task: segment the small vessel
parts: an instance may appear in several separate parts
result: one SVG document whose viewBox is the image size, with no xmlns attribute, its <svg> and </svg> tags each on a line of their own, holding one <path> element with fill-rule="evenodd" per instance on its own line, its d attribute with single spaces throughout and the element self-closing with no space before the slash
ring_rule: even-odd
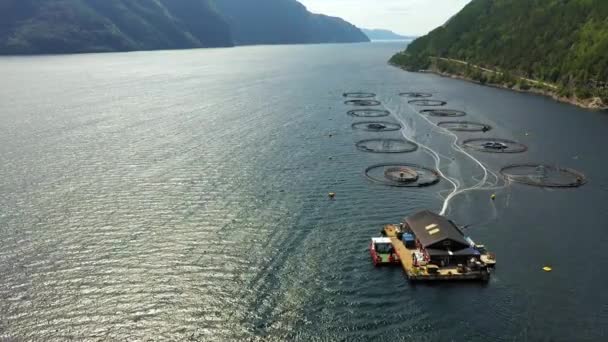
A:
<svg viewBox="0 0 608 342">
<path fill-rule="evenodd" d="M 496 258 L 495 254 L 488 251 L 484 245 L 475 245 L 474 249 L 477 249 L 480 253 L 480 261 L 489 267 L 495 267 L 496 263 Z"/>
<path fill-rule="evenodd" d="M 378 130 L 386 129 L 387 127 L 386 125 L 379 123 L 372 123 L 367 125 L 369 129 Z"/>
<path fill-rule="evenodd" d="M 369 246 L 370 253 L 374 266 L 388 265 L 393 264 L 397 265 L 400 264 L 399 256 L 395 253 L 395 249 L 392 242 L 390 238 L 384 237 L 376 237 L 371 239 L 370 248 Z"/>
<path fill-rule="evenodd" d="M 490 142 L 486 142 L 481 146 L 486 149 L 503 150 L 508 149 L 508 145 L 505 144 L 501 142 L 493 141 L 488 141 Z"/>
<path fill-rule="evenodd" d="M 474 242 L 471 238 L 467 236 L 465 239 L 469 243 L 471 247 L 479 252 L 479 258 L 481 262 L 489 267 L 495 267 L 496 263 L 496 257 L 494 253 L 489 252 L 485 246 L 486 245 L 479 245 Z"/>
</svg>

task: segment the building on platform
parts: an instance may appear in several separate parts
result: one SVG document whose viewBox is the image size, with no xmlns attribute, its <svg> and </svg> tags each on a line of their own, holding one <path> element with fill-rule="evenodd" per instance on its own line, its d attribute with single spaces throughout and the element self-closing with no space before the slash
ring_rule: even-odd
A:
<svg viewBox="0 0 608 342">
<path fill-rule="evenodd" d="M 408 217 L 404 220 L 402 230 L 411 233 L 414 237 L 416 246 L 422 253 L 429 264 L 433 264 L 443 267 L 454 265 L 470 263 L 473 260 L 480 260 L 480 253 L 470 242 L 459 228 L 451 220 L 427 210 L 428 211 L 422 211 Z"/>
</svg>

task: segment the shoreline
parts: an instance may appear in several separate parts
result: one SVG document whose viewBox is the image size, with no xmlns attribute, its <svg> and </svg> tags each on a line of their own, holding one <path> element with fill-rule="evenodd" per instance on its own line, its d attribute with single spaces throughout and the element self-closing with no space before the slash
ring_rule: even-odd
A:
<svg viewBox="0 0 608 342">
<path fill-rule="evenodd" d="M 517 92 L 544 96 L 552 99 L 557 102 L 572 105 L 584 109 L 603 112 L 608 110 L 608 105 L 602 103 L 602 101 L 598 98 L 593 98 L 582 100 L 575 97 L 572 98 L 568 97 L 560 96 L 555 92 L 537 88 L 532 86 L 528 89 L 522 89 L 517 86 L 510 87 L 505 84 L 489 83 L 483 83 L 472 78 L 457 74 L 453 74 L 433 69 L 416 71 L 419 73 L 431 73 L 442 77 L 461 80 L 484 86 L 500 89 L 509 90 Z M 404 71 L 411 72 L 404 67 L 395 63 L 388 62 L 388 64 Z"/>
<path fill-rule="evenodd" d="M 372 43 L 372 41 L 357 41 L 331 42 L 304 43 L 273 43 L 237 44 L 222 46 L 206 46 L 178 48 L 152 48 L 113 50 L 101 50 L 97 51 L 89 50 L 62 52 L 58 52 L 54 53 L 48 52 L 18 53 L 10 53 L 0 52 L 0 58 L 38 57 L 74 56 L 81 55 L 108 54 L 121 54 L 132 53 L 155 52 L 172 52 L 179 51 L 210 50 L 231 49 L 251 47 L 261 47 L 304 46 L 324 45 L 355 44 L 365 44 Z"/>
</svg>

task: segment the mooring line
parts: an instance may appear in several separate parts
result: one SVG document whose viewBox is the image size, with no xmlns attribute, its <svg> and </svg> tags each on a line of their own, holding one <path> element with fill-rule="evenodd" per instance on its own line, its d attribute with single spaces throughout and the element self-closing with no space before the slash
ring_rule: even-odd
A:
<svg viewBox="0 0 608 342">
<path fill-rule="evenodd" d="M 447 136 L 453 138 L 451 146 L 454 151 L 461 153 L 474 162 L 483 172 L 483 177 L 475 184 L 469 187 L 463 187 L 459 180 L 453 177 L 449 177 L 441 168 L 441 155 L 431 147 L 418 141 L 414 137 L 407 134 L 407 124 L 404 118 L 398 113 L 401 113 L 400 106 L 398 111 L 387 108 L 402 125 L 401 134 L 405 138 L 415 142 L 432 157 L 435 163 L 435 167 L 440 175 L 452 185 L 452 190 L 445 198 L 439 215 L 445 215 L 447 212 L 453 199 L 460 195 L 471 191 L 490 190 L 502 189 L 506 185 L 498 186 L 501 179 L 496 172 L 491 170 L 478 159 L 466 151 L 458 144 L 459 138 L 456 134 L 436 125 L 428 118 L 421 113 L 408 102 L 408 108 L 430 124 L 433 131 L 437 130 L 438 132 Z M 495 180 L 492 182 L 488 181 L 491 177 Z"/>
</svg>

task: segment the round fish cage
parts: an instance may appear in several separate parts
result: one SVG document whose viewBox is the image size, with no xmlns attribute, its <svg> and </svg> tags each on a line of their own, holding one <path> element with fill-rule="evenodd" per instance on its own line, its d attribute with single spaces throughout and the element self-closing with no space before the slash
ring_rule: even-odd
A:
<svg viewBox="0 0 608 342">
<path fill-rule="evenodd" d="M 376 94 L 375 93 L 363 92 L 348 92 L 343 94 L 343 97 L 349 98 L 360 99 L 372 98 L 376 96 Z"/>
<path fill-rule="evenodd" d="M 383 121 L 363 121 L 352 124 L 352 128 L 357 130 L 361 130 L 371 132 L 382 132 L 397 131 L 401 129 L 402 127 L 400 124 L 391 122 Z"/>
<path fill-rule="evenodd" d="M 466 112 L 458 110 L 448 109 L 424 109 L 426 110 L 421 110 L 420 113 L 435 117 L 462 117 L 466 115 Z"/>
<path fill-rule="evenodd" d="M 462 144 L 464 147 L 472 149 L 478 151 L 490 153 L 521 153 L 527 151 L 528 147 L 525 145 L 511 140 L 494 138 L 479 138 L 475 139 L 469 139 L 462 142 Z"/>
<path fill-rule="evenodd" d="M 356 110 L 351 110 L 347 112 L 348 115 L 356 117 L 365 117 L 370 118 L 385 117 L 390 115 L 391 114 L 388 110 L 372 109 L 354 109 Z"/>
<path fill-rule="evenodd" d="M 430 93 L 418 92 L 401 92 L 403 93 L 399 93 L 399 96 L 407 98 L 428 98 L 434 96 Z"/>
<path fill-rule="evenodd" d="M 441 176 L 436 170 L 415 164 L 399 163 L 384 163 L 370 166 L 365 171 L 365 176 L 370 180 L 376 183 L 394 187 L 426 187 L 439 183 Z"/>
<path fill-rule="evenodd" d="M 355 100 L 350 100 L 343 102 L 347 105 L 362 106 L 377 106 L 381 104 L 381 102 L 376 100 L 357 99 Z"/>
<path fill-rule="evenodd" d="M 504 177 L 510 181 L 533 186 L 551 188 L 572 188 L 579 187 L 586 184 L 587 180 L 584 174 L 576 170 L 568 168 L 562 168 L 554 165 L 538 164 L 514 164 L 502 168 L 500 172 Z"/>
<path fill-rule="evenodd" d="M 408 103 L 418 106 L 437 107 L 441 106 L 445 106 L 448 102 L 440 100 L 420 99 L 415 99 L 413 100 L 409 100 Z"/>
<path fill-rule="evenodd" d="M 442 121 L 437 124 L 437 126 L 451 131 L 477 132 L 486 132 L 491 130 L 492 126 L 485 124 L 475 122 L 465 121 Z"/>
<path fill-rule="evenodd" d="M 368 139 L 360 141 L 356 143 L 356 147 L 361 151 L 373 153 L 407 153 L 416 151 L 418 149 L 418 145 L 412 141 L 401 139 L 383 139 L 380 138 L 376 139 Z"/>
</svg>

